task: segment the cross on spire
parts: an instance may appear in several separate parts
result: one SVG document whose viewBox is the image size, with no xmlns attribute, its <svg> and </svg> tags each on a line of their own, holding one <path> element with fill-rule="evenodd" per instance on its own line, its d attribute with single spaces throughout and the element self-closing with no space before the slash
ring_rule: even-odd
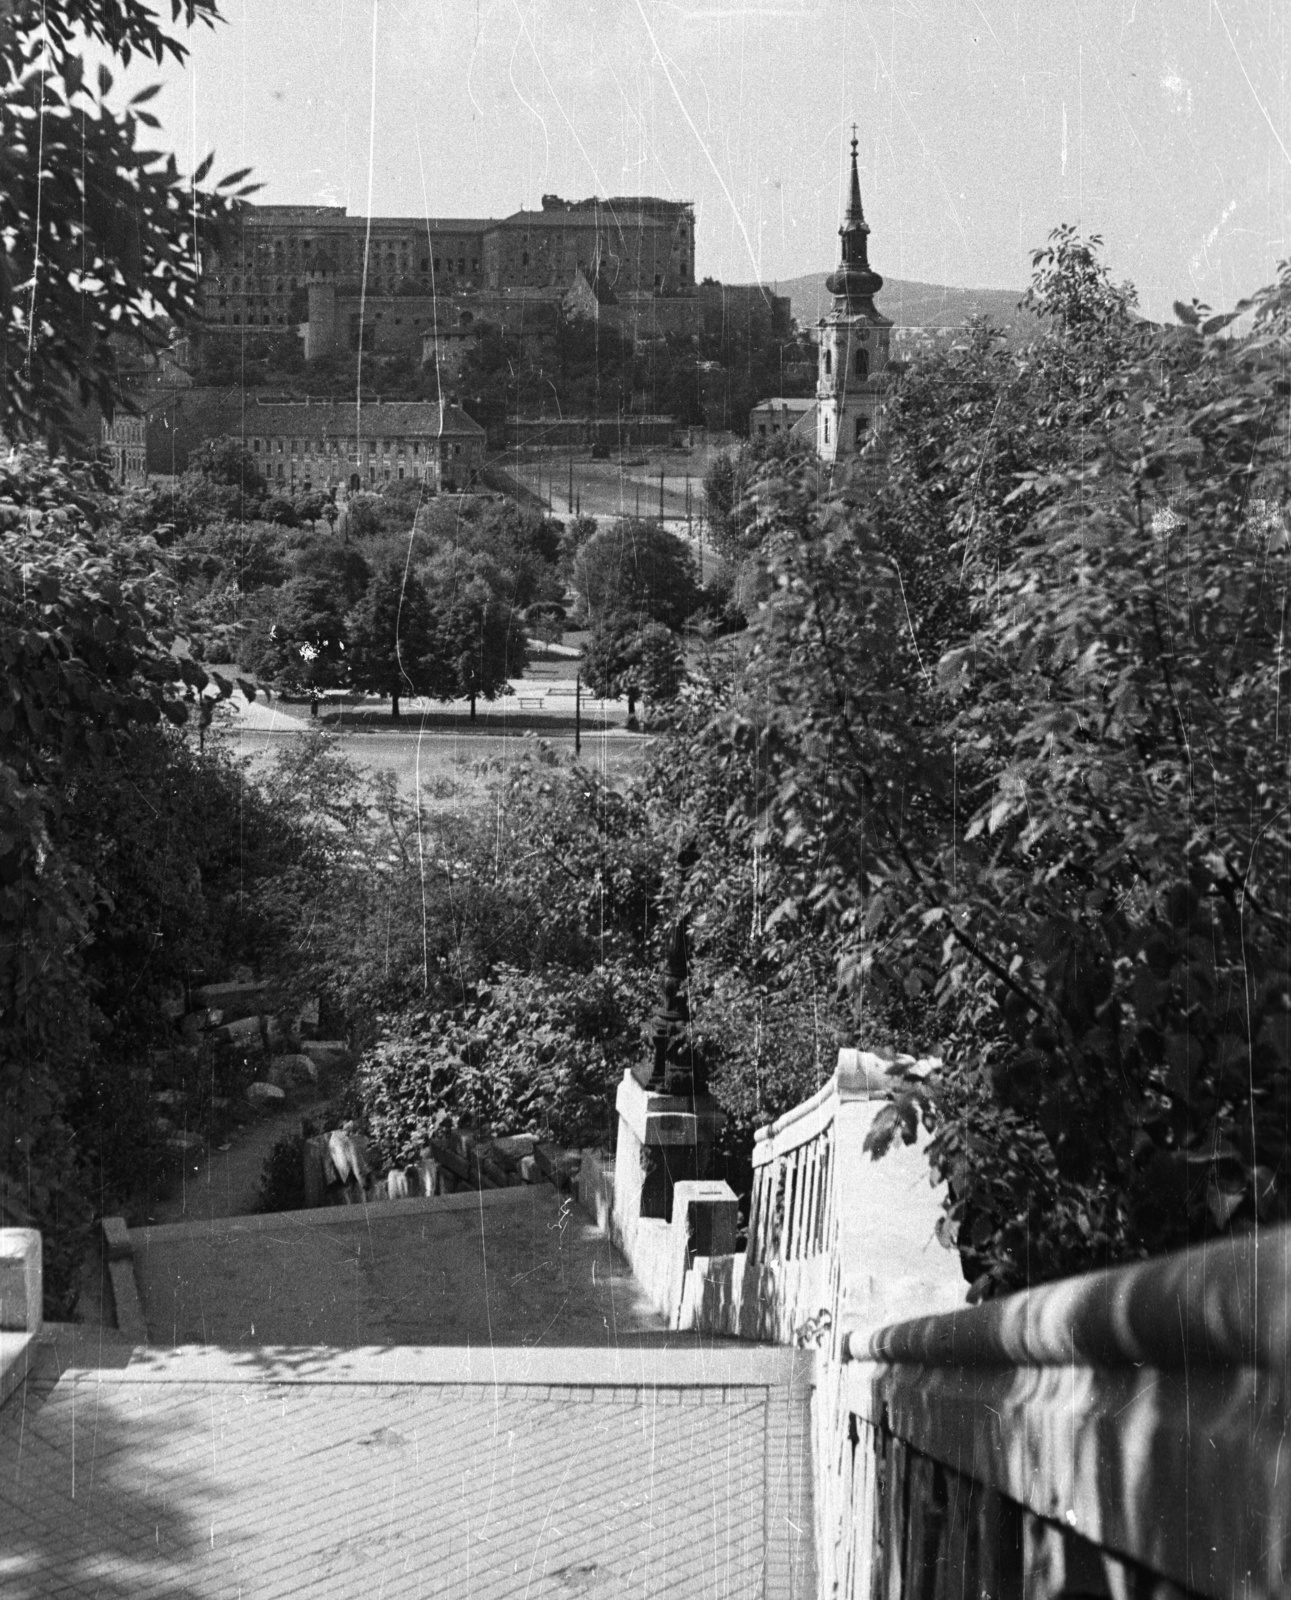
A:
<svg viewBox="0 0 1291 1600">
<path fill-rule="evenodd" d="M 846 220 L 849 224 L 857 222 L 864 224 L 864 216 L 860 191 L 858 169 L 858 145 L 857 126 L 854 121 L 852 125 L 851 152 L 850 191 Z"/>
</svg>

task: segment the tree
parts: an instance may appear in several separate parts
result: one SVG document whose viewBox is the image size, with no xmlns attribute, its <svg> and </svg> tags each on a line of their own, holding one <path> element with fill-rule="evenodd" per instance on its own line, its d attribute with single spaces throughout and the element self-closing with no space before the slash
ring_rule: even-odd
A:
<svg viewBox="0 0 1291 1600">
<path fill-rule="evenodd" d="M 485 583 L 476 578 L 448 592 L 437 593 L 432 601 L 434 651 L 438 665 L 436 695 L 469 698 L 471 722 L 476 720 L 476 698 L 491 700 L 506 687 L 509 678 L 523 674 L 527 638 L 518 612 L 496 596 Z"/>
<path fill-rule="evenodd" d="M 628 653 L 628 671 L 635 689 L 651 707 L 657 708 L 675 700 L 685 677 L 684 660 L 676 633 L 660 624 L 651 623 L 642 628 L 631 642 Z"/>
<path fill-rule="evenodd" d="M 350 680 L 360 689 L 390 698 L 392 720 L 400 719 L 400 699 L 410 695 L 441 694 L 445 674 L 430 603 L 422 583 L 396 559 L 379 570 L 348 619 Z"/>
<path fill-rule="evenodd" d="M 267 485 L 257 457 L 237 438 L 222 438 L 207 441 L 190 454 L 187 471 L 211 483 L 238 490 L 247 500 L 262 501 L 267 493 Z"/>
<path fill-rule="evenodd" d="M 174 624 L 174 592 L 149 541 L 136 546 L 105 537 L 103 505 L 88 476 L 51 463 L 43 453 L 13 449 L 0 466 L 0 648 L 7 699 L 0 720 L 0 1172 L 45 1234 L 48 1303 L 64 1316 L 73 1302 L 89 1202 L 77 1172 L 77 1139 L 70 1108 L 81 1076 L 105 1032 L 101 998 L 86 969 L 112 941 L 115 907 L 96 867 L 103 851 L 124 848 L 111 817 L 83 833 L 85 815 L 136 793 L 122 775 L 139 740 L 155 735 L 163 721 L 182 725 L 193 697 L 211 684 Z M 153 858 L 165 852 L 165 830 L 150 840 Z"/>
<path fill-rule="evenodd" d="M 633 619 L 613 615 L 596 620 L 582 655 L 582 670 L 588 685 L 600 699 L 616 698 L 622 693 L 624 673 L 628 665 L 628 655 L 634 635 Z M 632 717 L 635 713 L 635 689 L 629 711 Z"/>
<path fill-rule="evenodd" d="M 326 537 L 311 541 L 296 553 L 292 561 L 297 577 L 313 577 L 322 580 L 336 593 L 343 611 L 347 611 L 358 602 L 371 580 L 371 569 L 361 553 L 336 537 Z"/>
<path fill-rule="evenodd" d="M 643 626 L 632 616 L 610 615 L 595 627 L 583 654 L 583 670 L 589 684 L 604 698 L 627 697 L 629 728 L 637 727 L 636 703 L 639 696 L 656 706 L 675 698 L 684 677 L 683 659 L 676 635 L 662 624 L 648 622 Z"/>
<path fill-rule="evenodd" d="M 145 108 L 158 86 L 143 89 L 121 110 L 108 103 L 114 81 L 106 65 L 99 66 L 92 85 L 86 68 L 85 45 L 128 66 L 136 56 L 183 61 L 186 51 L 141 0 L 74 0 L 73 4 L 10 6 L 0 35 L 0 273 L 0 429 L 12 440 L 76 435 L 75 407 L 94 399 L 109 414 L 118 403 L 117 353 L 124 343 L 156 349 L 167 337 L 167 324 L 189 327 L 200 320 L 200 256 L 234 220 L 239 197 L 252 192 L 243 172 L 231 174 L 212 190 L 202 186 L 213 162 L 209 156 L 188 179 L 180 176 L 174 157 L 141 147 L 156 120 Z M 213 25 L 219 16 L 213 0 L 174 0 L 173 17 Z"/>
<path fill-rule="evenodd" d="M 700 601 L 693 560 L 684 542 L 650 519 L 623 519 L 587 540 L 574 557 L 573 584 L 585 613 L 594 628 L 610 617 L 634 617 L 678 629 Z"/>
<path fill-rule="evenodd" d="M 306 575 L 292 579 L 276 592 L 273 618 L 268 632 L 247 664 L 250 671 L 284 689 L 309 693 L 311 716 L 317 716 L 318 690 L 343 683 L 347 670 L 346 633 L 344 597 L 338 586 L 323 575 Z"/>
<path fill-rule="evenodd" d="M 858 1011 L 942 1047 L 947 1067 L 884 1114 L 878 1143 L 925 1116 L 933 1128 L 932 1159 L 951 1189 L 943 1237 L 958 1244 L 974 1298 L 1291 1214 L 1291 1059 L 1285 951 L 1291 919 L 1282 628 L 1291 593 L 1283 358 L 1291 275 L 1254 299 L 1254 334 L 1236 343 L 1215 338 L 1223 318 L 1162 332 L 1135 322 L 1094 256 L 1062 230 L 1037 260 L 1035 302 L 1047 326 L 1018 360 L 995 355 L 984 330 L 912 372 L 889 413 L 890 476 L 877 497 L 819 503 L 806 476 L 791 466 L 758 490 L 775 588 L 751 629 L 748 658 L 719 724 L 727 774 L 756 757 L 744 801 L 778 899 L 767 922 L 827 939 Z"/>
</svg>

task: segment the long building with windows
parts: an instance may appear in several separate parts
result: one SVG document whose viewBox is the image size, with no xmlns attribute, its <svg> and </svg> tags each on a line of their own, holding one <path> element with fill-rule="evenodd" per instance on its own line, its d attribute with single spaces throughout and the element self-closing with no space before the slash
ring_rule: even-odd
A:
<svg viewBox="0 0 1291 1600">
<path fill-rule="evenodd" d="M 285 492 L 382 487 L 391 481 L 409 479 L 421 482 L 434 492 L 459 493 L 471 487 L 484 461 L 485 430 L 456 406 L 424 401 L 369 402 L 359 406 L 352 401 L 259 401 L 245 416 L 245 443 L 270 485 Z"/>
<path fill-rule="evenodd" d="M 332 206 L 244 206 L 240 224 L 203 262 L 204 334 L 210 337 L 306 333 L 308 355 L 358 348 L 420 351 L 423 338 L 434 329 L 436 306 L 448 298 L 469 304 L 480 321 L 503 320 L 528 301 L 560 300 L 579 276 L 607 285 L 620 299 L 695 302 L 695 221 L 693 204 L 642 196 L 569 201 L 547 194 L 539 211 L 519 211 L 506 218 L 363 218 Z M 676 316 L 657 319 L 667 326 L 680 320 Z"/>
</svg>

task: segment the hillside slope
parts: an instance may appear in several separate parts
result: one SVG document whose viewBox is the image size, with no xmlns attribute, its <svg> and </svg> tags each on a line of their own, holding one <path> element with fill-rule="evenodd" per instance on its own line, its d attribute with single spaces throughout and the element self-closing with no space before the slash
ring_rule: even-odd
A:
<svg viewBox="0 0 1291 1600">
<path fill-rule="evenodd" d="M 899 327 L 947 328 L 963 325 L 975 316 L 986 316 L 992 323 L 1018 337 L 1027 338 L 1035 328 L 1035 319 L 1018 309 L 1023 290 L 969 289 L 887 278 L 876 300 L 877 307 Z M 776 285 L 777 293 L 790 297 L 793 317 L 810 326 L 832 306 L 832 298 L 825 289 L 825 272 L 784 281 Z"/>
</svg>

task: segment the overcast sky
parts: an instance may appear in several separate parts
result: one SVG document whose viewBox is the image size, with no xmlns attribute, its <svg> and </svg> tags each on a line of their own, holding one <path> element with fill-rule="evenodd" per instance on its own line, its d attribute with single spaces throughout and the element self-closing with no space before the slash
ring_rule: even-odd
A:
<svg viewBox="0 0 1291 1600">
<path fill-rule="evenodd" d="M 889 276 L 974 287 L 1024 287 L 1032 249 L 1062 220 L 1103 235 L 1114 272 L 1135 282 L 1148 313 L 1166 315 L 1172 299 L 1197 297 L 1219 308 L 1270 279 L 1286 254 L 1291 140 L 1286 0 L 717 0 L 225 0 L 223 26 L 194 33 L 189 69 L 169 72 L 158 106 L 169 140 L 186 162 L 215 147 L 217 173 L 250 164 L 264 185 L 260 201 L 342 203 L 354 214 L 503 216 L 552 192 L 568 197 L 635 192 L 694 200 L 698 215 L 696 272 L 729 281 L 782 280 L 833 266 L 850 122 L 857 120 L 873 264 Z"/>
</svg>

